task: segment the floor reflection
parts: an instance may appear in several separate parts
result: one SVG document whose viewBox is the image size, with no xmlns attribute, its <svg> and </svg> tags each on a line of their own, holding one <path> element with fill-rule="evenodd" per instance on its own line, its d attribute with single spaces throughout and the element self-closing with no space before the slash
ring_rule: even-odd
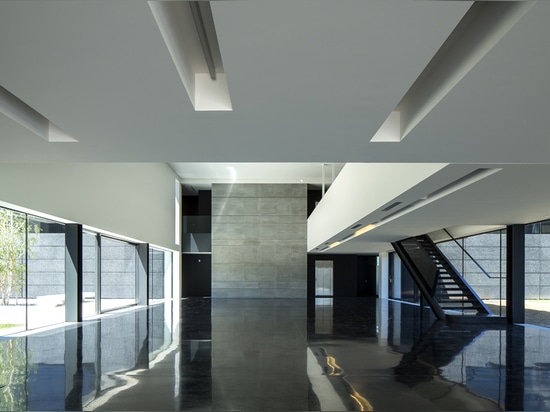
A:
<svg viewBox="0 0 550 412">
<path fill-rule="evenodd" d="M 435 320 L 429 311 L 416 306 L 371 298 L 335 299 L 318 300 L 280 299 L 191 299 L 113 314 L 83 324 L 0 341 L 0 410 L 216 410 L 266 411 L 277 410 L 384 410 L 388 411 L 469 410 L 550 410 L 550 329 L 516 326 L 485 328 L 479 326 L 451 325 Z"/>
</svg>

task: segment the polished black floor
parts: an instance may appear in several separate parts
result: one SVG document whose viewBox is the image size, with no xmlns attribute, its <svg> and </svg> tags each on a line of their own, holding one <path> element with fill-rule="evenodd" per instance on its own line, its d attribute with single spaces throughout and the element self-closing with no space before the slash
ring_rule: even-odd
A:
<svg viewBox="0 0 550 412">
<path fill-rule="evenodd" d="M 331 410 L 420 411 L 550 410 L 550 329 L 520 326 L 493 328 L 451 326 L 433 319 L 429 312 L 416 306 L 372 298 L 304 300 L 296 299 L 191 299 L 113 314 L 81 324 L 0 341 L 0 410 L 143 410 L 290 411 Z"/>
</svg>

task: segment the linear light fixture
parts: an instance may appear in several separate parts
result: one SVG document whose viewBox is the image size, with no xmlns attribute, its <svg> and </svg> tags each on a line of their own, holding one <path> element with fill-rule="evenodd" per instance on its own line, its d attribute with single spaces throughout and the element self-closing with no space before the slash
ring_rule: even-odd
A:
<svg viewBox="0 0 550 412">
<path fill-rule="evenodd" d="M 470 8 L 443 44 L 370 141 L 375 142 L 399 142 L 413 130 L 417 125 L 458 83 L 505 35 L 530 9 L 536 1 L 476 1 Z"/>
<path fill-rule="evenodd" d="M 361 235 L 373 229 L 378 225 L 375 224 L 369 224 L 360 229 L 356 230 L 353 234 L 349 235 L 338 241 L 332 243 L 326 248 L 320 251 L 324 251 L 335 247 L 345 242 Z"/>
<path fill-rule="evenodd" d="M 361 235 L 375 228 L 377 226 L 374 224 L 370 224 L 354 232 L 354 236 L 352 237 L 356 237 Z"/>
<path fill-rule="evenodd" d="M 232 106 L 216 33 L 210 2 L 206 1 L 148 1 L 149 6 L 162 36 L 193 106 L 196 111 L 232 111 Z"/>
<path fill-rule="evenodd" d="M 42 138 L 48 142 L 77 142 L 77 140 L 65 132 L 41 114 L 6 89 L 0 86 L 0 112 Z"/>
</svg>

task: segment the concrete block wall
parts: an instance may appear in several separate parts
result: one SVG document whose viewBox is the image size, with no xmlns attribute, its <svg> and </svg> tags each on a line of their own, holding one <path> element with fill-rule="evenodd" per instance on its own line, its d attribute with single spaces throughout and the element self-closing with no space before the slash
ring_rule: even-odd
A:
<svg viewBox="0 0 550 412">
<path fill-rule="evenodd" d="M 307 296 L 307 188 L 305 184 L 212 184 L 212 297 L 281 298 L 301 298 Z"/>
<path fill-rule="evenodd" d="M 149 299 L 161 299 L 165 297 L 164 295 L 165 289 L 164 290 L 165 264 L 165 256 L 163 251 L 152 249 L 150 249 L 149 260 Z"/>
<path fill-rule="evenodd" d="M 526 275 L 525 284 L 525 294 L 527 299 L 550 299 L 550 234 L 526 234 L 525 238 L 526 254 L 525 258 L 526 260 L 525 271 Z"/>
<path fill-rule="evenodd" d="M 454 241 L 438 243 L 438 246 L 482 299 L 498 299 L 500 294 L 505 298 L 506 294 L 506 238 L 504 233 L 501 240 L 499 233 L 487 233 L 464 239 L 464 247 L 492 277 L 488 278 L 466 255 L 462 265 L 462 252 Z M 525 299 L 550 299 L 550 234 L 529 234 L 525 234 Z M 498 279 L 501 273 L 504 279 Z"/>
<path fill-rule="evenodd" d="M 41 233 L 36 235 L 31 235 L 35 238 L 35 242 L 30 248 L 27 265 L 27 274 L 28 298 L 33 299 L 39 296 L 50 295 L 61 295 L 65 294 L 65 233 Z"/>
<path fill-rule="evenodd" d="M 113 241 L 108 239 L 102 239 L 101 252 L 101 299 L 134 299 L 136 296 L 136 250 L 135 246 L 120 242 Z"/>
<path fill-rule="evenodd" d="M 473 236 L 459 241 L 463 246 L 488 273 L 492 277 L 487 277 L 469 257 L 465 254 L 463 262 L 463 253 L 459 246 L 453 241 L 439 243 L 438 246 L 449 260 L 464 277 L 470 285 L 482 299 L 506 299 L 506 238 L 504 233 L 501 240 L 499 232 L 494 232 Z"/>
<path fill-rule="evenodd" d="M 37 235 L 37 242 L 31 246 L 31 254 L 28 261 L 28 297 L 32 299 L 40 296 L 65 294 L 65 233 L 41 233 Z M 107 298 L 121 298 L 130 299 L 135 297 L 136 256 L 135 247 L 119 242 L 104 240 L 103 248 L 101 257 L 102 261 L 102 280 L 103 284 L 102 297 Z M 97 257 L 93 236 L 84 236 L 83 243 L 83 267 L 84 293 L 95 293 L 95 284 Z"/>
</svg>

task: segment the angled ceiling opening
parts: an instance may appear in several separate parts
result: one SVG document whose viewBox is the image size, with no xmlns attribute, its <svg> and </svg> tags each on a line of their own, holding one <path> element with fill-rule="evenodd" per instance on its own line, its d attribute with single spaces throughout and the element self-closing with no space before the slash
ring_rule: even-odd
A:
<svg viewBox="0 0 550 412">
<path fill-rule="evenodd" d="M 535 1 L 476 1 L 471 7 L 388 117 L 370 140 L 372 142 L 399 142 L 413 130 L 418 124 L 506 34 L 530 9 L 534 5 Z"/>
<path fill-rule="evenodd" d="M 77 140 L 61 129 L 44 116 L 21 100 L 16 96 L 4 88 L 0 86 L 0 112 L 42 138 L 48 142 L 77 142 Z"/>
<path fill-rule="evenodd" d="M 148 3 L 177 70 L 195 110 L 200 111 L 232 111 L 232 106 L 227 81 L 224 71 L 211 8 L 209 1 L 149 1 Z"/>
</svg>

